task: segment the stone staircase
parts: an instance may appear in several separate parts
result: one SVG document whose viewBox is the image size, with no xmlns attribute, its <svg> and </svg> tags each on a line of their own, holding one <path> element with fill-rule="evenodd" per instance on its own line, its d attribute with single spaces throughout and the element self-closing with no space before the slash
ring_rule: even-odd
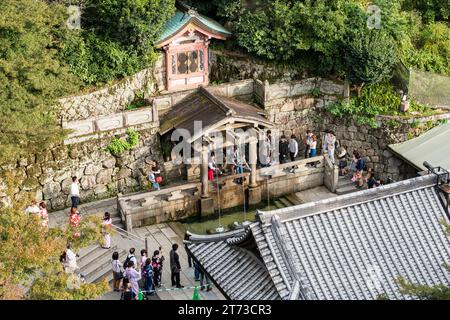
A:
<svg viewBox="0 0 450 320">
<path fill-rule="evenodd" d="M 274 200 L 274 205 L 278 208 L 283 208 L 300 204 L 302 202 L 294 195 L 296 194 L 291 194 L 284 196 Z"/>
<path fill-rule="evenodd" d="M 363 190 L 365 189 L 365 184 L 362 185 L 364 186 L 360 189 L 356 188 L 354 182 L 351 181 L 351 177 L 345 176 L 339 176 L 338 181 L 338 185 L 336 190 L 336 194 L 338 195 L 342 195 L 351 193 Z"/>
<path fill-rule="evenodd" d="M 125 259 L 126 254 L 126 250 L 119 250 L 117 245 L 113 246 L 109 249 L 105 249 L 100 246 L 96 244 L 85 248 L 79 251 L 78 265 L 80 268 L 82 274 L 84 275 L 86 282 L 91 283 L 96 283 L 100 281 L 105 278 L 110 282 L 112 280 L 111 263 L 112 255 L 114 251 L 119 251 L 119 259 Z"/>
</svg>

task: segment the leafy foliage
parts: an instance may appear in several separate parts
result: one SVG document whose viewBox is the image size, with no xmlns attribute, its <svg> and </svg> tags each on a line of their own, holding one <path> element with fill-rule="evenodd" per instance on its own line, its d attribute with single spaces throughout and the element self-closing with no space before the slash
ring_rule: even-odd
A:
<svg viewBox="0 0 450 320">
<path fill-rule="evenodd" d="M 403 5 L 405 9 L 410 10 L 418 10 L 422 15 L 423 19 L 427 22 L 432 22 L 440 20 L 448 20 L 450 16 L 450 0 L 409 0 L 407 1 L 403 1 Z"/>
<path fill-rule="evenodd" d="M 110 290 L 109 289 L 109 285 L 106 280 L 106 279 L 98 284 L 89 284 L 91 283 L 81 284 L 79 287 L 75 286 L 72 288 L 68 287 L 68 282 L 71 281 L 70 276 L 63 272 L 44 274 L 34 281 L 33 285 L 30 290 L 29 298 L 33 300 L 85 300 L 94 299 Z"/>
<path fill-rule="evenodd" d="M 61 58 L 69 64 L 73 73 L 82 79 L 85 84 L 98 84 L 133 74 L 150 65 L 156 58 L 153 45 L 158 38 L 167 20 L 173 15 L 175 8 L 175 0 L 82 0 L 83 10 L 81 25 L 81 30 L 62 30 L 58 33 L 62 43 Z"/>
<path fill-rule="evenodd" d="M 25 291 L 36 283 L 40 286 L 39 295 L 52 295 L 58 288 L 64 276 L 60 276 L 58 281 L 53 277 L 47 275 L 55 275 L 62 269 L 58 257 L 65 249 L 67 241 L 72 241 L 73 249 L 78 249 L 94 242 L 99 242 L 102 238 L 99 218 L 85 218 L 80 227 L 81 237 L 75 240 L 70 238 L 72 233 L 68 227 L 63 229 L 51 228 L 47 231 L 43 228 L 35 215 L 30 216 L 25 213 L 24 209 L 32 197 L 32 193 L 24 193 L 15 198 L 11 206 L 0 209 L 0 299 L 21 299 L 26 298 Z M 6 185 L 6 194 L 13 198 L 16 178 L 14 173 L 7 172 L 0 178 Z M 93 297 L 94 291 L 102 289 L 95 285 L 89 285 L 85 288 L 83 284 L 79 291 L 73 293 L 73 297 L 80 298 L 84 295 L 88 298 Z M 44 287 L 39 283 L 46 283 Z M 45 275 L 46 279 L 41 278 Z"/>
<path fill-rule="evenodd" d="M 413 39 L 413 47 L 408 50 L 406 61 L 409 65 L 413 65 L 422 70 L 450 75 L 450 28 L 447 23 L 437 22 L 425 26 Z"/>
<path fill-rule="evenodd" d="M 376 119 L 376 115 L 398 115 L 405 116 L 405 114 L 399 112 L 399 108 L 401 101 L 400 95 L 397 93 L 392 85 L 388 83 L 378 83 L 376 84 L 369 85 L 363 88 L 361 96 L 352 98 L 347 102 L 343 100 L 327 106 L 327 110 L 333 115 L 340 118 L 349 117 L 353 118 L 358 124 L 362 125 L 366 124 L 374 128 L 380 127 Z M 414 101 L 411 101 L 407 115 L 418 115 L 427 116 L 439 112 L 428 107 L 421 105 Z M 394 127 L 398 124 L 392 123 Z"/>
<path fill-rule="evenodd" d="M 77 79 L 71 75 L 67 66 L 59 62 L 57 54 L 57 43 L 52 31 L 56 28 L 60 28 L 63 20 L 64 8 L 56 4 L 48 4 L 43 1 L 27 0 L 2 0 L 0 6 L 0 69 L 0 164 L 10 163 L 29 153 L 36 153 L 49 148 L 60 140 L 64 134 L 57 122 L 55 112 L 51 107 L 56 99 L 78 89 Z"/>
<path fill-rule="evenodd" d="M 395 45 L 392 39 L 384 33 L 378 30 L 361 32 L 353 36 L 346 46 L 343 55 L 347 79 L 352 83 L 356 84 L 373 83 L 377 83 L 391 78 L 393 68 L 398 61 Z"/>
<path fill-rule="evenodd" d="M 128 136 L 127 140 L 120 139 L 116 137 L 113 138 L 111 142 L 106 148 L 107 151 L 114 155 L 119 155 L 123 153 L 124 151 L 129 150 L 133 148 L 138 145 L 139 141 L 139 133 L 129 128 L 126 132 Z"/>
</svg>

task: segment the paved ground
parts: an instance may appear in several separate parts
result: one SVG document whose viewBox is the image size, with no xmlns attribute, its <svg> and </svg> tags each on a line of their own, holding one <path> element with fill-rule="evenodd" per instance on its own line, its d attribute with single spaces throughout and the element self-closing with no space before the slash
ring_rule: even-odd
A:
<svg viewBox="0 0 450 320">
<path fill-rule="evenodd" d="M 113 198 L 82 204 L 81 203 L 78 207 L 79 212 L 83 215 L 90 215 L 97 214 L 101 216 L 107 211 L 114 215 L 117 211 L 117 201 L 115 197 Z M 66 208 L 66 209 L 49 213 L 49 226 L 52 227 L 59 225 L 67 224 L 69 216 L 70 208 Z"/>
<path fill-rule="evenodd" d="M 311 202 L 329 198 L 334 197 L 338 196 L 337 195 L 331 192 L 324 186 L 320 186 L 314 188 L 295 193 L 296 197 L 303 203 Z"/>
</svg>

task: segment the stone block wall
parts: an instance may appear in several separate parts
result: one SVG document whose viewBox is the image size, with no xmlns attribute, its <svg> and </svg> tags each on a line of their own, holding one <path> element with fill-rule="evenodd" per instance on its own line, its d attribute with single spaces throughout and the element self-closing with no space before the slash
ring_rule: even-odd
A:
<svg viewBox="0 0 450 320">
<path fill-rule="evenodd" d="M 162 163 L 162 157 L 157 133 L 158 128 L 155 126 L 144 130 L 139 130 L 140 138 L 139 144 L 133 149 L 125 152 L 120 156 L 114 156 L 104 150 L 111 140 L 111 135 L 102 139 L 83 142 L 71 145 L 61 145 L 40 155 L 22 160 L 6 169 L 13 171 L 16 176 L 16 188 L 13 193 L 36 190 L 36 200 L 45 200 L 52 211 L 70 206 L 70 191 L 71 177 L 75 175 L 79 178 L 81 202 L 87 202 L 92 200 L 110 197 L 119 192 L 129 192 L 141 189 L 147 186 L 146 176 L 149 171 L 151 162 L 156 160 Z M 7 204 L 6 194 L 0 192 L 0 203 Z"/>
<path fill-rule="evenodd" d="M 65 122 L 77 120 L 84 120 L 88 118 L 110 115 L 119 112 L 124 111 L 129 104 L 134 100 L 136 91 L 143 91 L 146 96 L 152 96 L 164 90 L 165 90 L 165 60 L 162 54 L 160 54 L 152 67 L 143 70 L 134 75 L 121 80 L 119 83 L 88 93 L 71 97 L 67 97 L 59 100 L 60 108 L 61 120 Z"/>
<path fill-rule="evenodd" d="M 323 131 L 327 129 L 333 130 L 341 145 L 345 145 L 350 155 L 355 150 L 359 151 L 366 158 L 368 167 L 372 167 L 385 182 L 389 177 L 395 181 L 416 176 L 416 170 L 406 163 L 395 156 L 387 147 L 391 144 L 403 142 L 421 134 L 444 119 L 450 119 L 450 114 L 440 115 L 418 119 L 412 119 L 406 120 L 401 118 L 385 117 L 379 117 L 380 127 L 376 129 L 366 125 L 359 125 L 349 118 L 337 118 L 328 113 L 324 107 L 343 97 L 338 94 L 340 84 L 331 84 L 327 81 L 315 86 L 321 90 L 314 95 L 308 94 L 282 97 L 278 98 L 276 93 L 269 93 L 276 99 L 265 101 L 265 111 L 269 120 L 277 124 L 279 129 L 287 136 L 295 134 L 299 142 L 299 148 L 302 156 L 305 148 L 303 141 L 306 135 L 306 130 L 311 129 L 318 138 L 318 150 L 321 150 Z M 278 84 L 266 86 L 266 90 L 280 90 Z M 416 123 L 413 127 L 410 122 Z M 310 83 L 305 85 L 310 88 Z"/>
<path fill-rule="evenodd" d="M 254 79 L 267 80 L 270 82 L 281 81 L 285 82 L 300 79 L 307 78 L 308 74 L 303 70 L 296 69 L 295 67 L 283 66 L 278 65 L 253 57 L 239 53 L 214 50 L 210 50 L 210 83 L 220 83 L 246 79 Z"/>
</svg>

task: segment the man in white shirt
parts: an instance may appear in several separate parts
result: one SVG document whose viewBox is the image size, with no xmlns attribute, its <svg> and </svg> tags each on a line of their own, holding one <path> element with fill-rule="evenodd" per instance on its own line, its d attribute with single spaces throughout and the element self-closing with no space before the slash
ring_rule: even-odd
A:
<svg viewBox="0 0 450 320">
<path fill-rule="evenodd" d="M 66 256 L 66 273 L 75 273 L 79 268 L 77 264 L 77 254 L 71 250 L 71 245 L 69 244 L 67 245 Z"/>
<path fill-rule="evenodd" d="M 72 204 L 72 207 L 77 208 L 78 205 L 80 201 L 80 197 L 79 190 L 78 181 L 76 176 L 72 177 L 72 183 L 70 187 L 70 191 Z"/>
<path fill-rule="evenodd" d="M 33 200 L 31 204 L 31 205 L 26 208 L 25 213 L 30 214 L 28 215 L 35 214 L 39 214 L 40 210 L 40 209 L 37 204 L 37 201 L 35 200 Z"/>
<path fill-rule="evenodd" d="M 290 156 L 291 162 L 295 161 L 296 157 L 298 153 L 298 143 L 294 134 L 292 134 L 290 139 L 289 141 L 289 145 L 288 145 Z M 295 168 L 296 167 L 291 167 L 293 168 L 289 171 L 292 172 L 293 172 Z"/>
</svg>

